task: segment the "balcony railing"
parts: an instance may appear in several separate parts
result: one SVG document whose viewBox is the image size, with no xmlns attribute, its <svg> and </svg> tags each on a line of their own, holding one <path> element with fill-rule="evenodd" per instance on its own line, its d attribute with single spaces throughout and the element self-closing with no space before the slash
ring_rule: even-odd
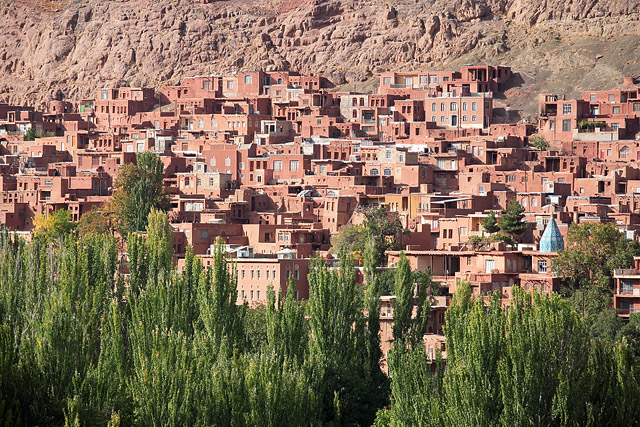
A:
<svg viewBox="0 0 640 427">
<path fill-rule="evenodd" d="M 640 307 L 636 308 L 637 307 L 632 307 L 628 308 L 618 308 L 617 311 L 618 315 L 628 315 L 636 313 L 640 313 Z"/>
<path fill-rule="evenodd" d="M 633 289 L 620 289 L 617 295 L 623 295 L 636 296 L 640 296 L 640 288 L 635 288 Z"/>
<path fill-rule="evenodd" d="M 614 277 L 636 276 L 640 276 L 640 270 L 634 269 L 614 269 Z"/>
</svg>

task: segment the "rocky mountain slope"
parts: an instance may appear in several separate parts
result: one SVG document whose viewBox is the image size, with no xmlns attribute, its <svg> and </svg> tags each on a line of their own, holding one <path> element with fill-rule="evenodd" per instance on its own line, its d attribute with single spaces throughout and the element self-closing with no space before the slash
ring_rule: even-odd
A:
<svg viewBox="0 0 640 427">
<path fill-rule="evenodd" d="M 533 93 L 547 91 L 571 94 L 582 89 L 616 86 L 626 74 L 640 75 L 640 2 L 632 0 L 234 0 L 206 3 L 202 0 L 3 0 L 0 8 L 0 100 L 38 104 L 53 98 L 75 100 L 90 96 L 97 87 L 122 84 L 155 86 L 178 83 L 184 75 L 227 72 L 240 69 L 289 69 L 326 75 L 337 85 L 372 87 L 376 71 L 391 70 L 453 68 L 465 63 L 510 64 L 518 74 L 501 102 L 510 121 L 535 110 Z"/>
</svg>

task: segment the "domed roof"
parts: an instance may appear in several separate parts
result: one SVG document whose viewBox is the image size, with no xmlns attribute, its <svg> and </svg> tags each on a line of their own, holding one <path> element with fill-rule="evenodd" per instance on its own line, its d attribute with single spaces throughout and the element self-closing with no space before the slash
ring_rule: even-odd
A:
<svg viewBox="0 0 640 427">
<path fill-rule="evenodd" d="M 554 218 L 551 218 L 547 225 L 543 234 L 541 238 L 539 247 L 540 247 L 539 251 L 543 253 L 557 252 L 564 249 L 564 241 L 562 236 L 559 230 Z"/>
</svg>

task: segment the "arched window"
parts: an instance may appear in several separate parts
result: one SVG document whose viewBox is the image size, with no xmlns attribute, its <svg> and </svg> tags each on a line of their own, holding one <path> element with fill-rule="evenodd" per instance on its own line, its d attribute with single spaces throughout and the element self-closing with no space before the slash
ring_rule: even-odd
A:
<svg viewBox="0 0 640 427">
<path fill-rule="evenodd" d="M 384 175 L 386 176 L 390 176 L 391 174 L 391 169 L 389 168 L 385 168 L 383 172 Z"/>
<path fill-rule="evenodd" d="M 372 170 L 371 168 L 371 175 L 379 175 L 379 170 L 377 168 L 373 168 Z"/>
<path fill-rule="evenodd" d="M 476 111 L 477 109 L 477 102 L 472 102 L 472 111 Z"/>
<path fill-rule="evenodd" d="M 365 106 L 365 102 L 364 98 L 360 98 L 360 106 Z"/>
<path fill-rule="evenodd" d="M 283 84 L 283 80 L 282 78 L 278 78 L 277 81 L 277 82 L 279 85 Z"/>
<path fill-rule="evenodd" d="M 356 107 L 358 105 L 358 101 L 357 98 L 354 97 L 352 100 L 352 106 Z"/>
<path fill-rule="evenodd" d="M 631 149 L 627 146 L 623 146 L 619 151 L 619 158 L 622 159 L 626 159 L 629 155 L 631 153 Z"/>
<path fill-rule="evenodd" d="M 450 110 L 452 111 L 456 111 L 457 109 L 457 102 L 451 102 L 450 105 Z"/>
<path fill-rule="evenodd" d="M 521 201 L 521 205 L 524 207 L 528 206 L 527 205 L 527 200 L 526 198 L 522 198 Z"/>
</svg>

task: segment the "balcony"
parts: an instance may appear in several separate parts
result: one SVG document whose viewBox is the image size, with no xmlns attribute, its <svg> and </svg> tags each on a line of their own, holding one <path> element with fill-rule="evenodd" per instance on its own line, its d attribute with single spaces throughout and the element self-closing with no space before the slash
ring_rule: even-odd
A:
<svg viewBox="0 0 640 427">
<path fill-rule="evenodd" d="M 640 271 L 636 269 L 615 269 L 614 272 L 614 278 L 640 278 Z"/>
<path fill-rule="evenodd" d="M 640 288 L 634 288 L 632 289 L 620 289 L 616 296 L 640 296 Z"/>
<path fill-rule="evenodd" d="M 635 313 L 640 313 L 640 307 L 636 308 L 637 307 L 631 307 L 627 308 L 617 308 L 617 314 L 621 316 L 628 316 Z"/>
</svg>

